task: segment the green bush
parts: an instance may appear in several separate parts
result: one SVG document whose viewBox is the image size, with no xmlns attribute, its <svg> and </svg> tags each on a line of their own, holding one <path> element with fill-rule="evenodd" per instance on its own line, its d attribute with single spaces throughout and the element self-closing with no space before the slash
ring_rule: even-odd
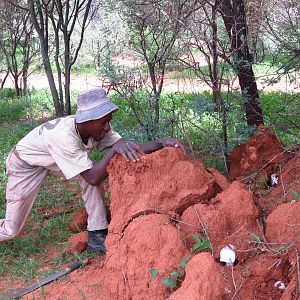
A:
<svg viewBox="0 0 300 300">
<path fill-rule="evenodd" d="M 9 90 L 5 92 L 7 93 L 2 92 L 0 95 L 0 123 L 16 120 L 23 118 L 26 116 L 26 103 L 23 98 L 15 98 L 13 93 Z"/>
<path fill-rule="evenodd" d="M 273 92 L 267 93 L 265 92 L 260 94 L 261 102 L 265 120 L 265 125 L 274 129 L 286 147 L 294 144 L 299 143 L 300 116 L 299 112 L 300 102 L 300 93 L 293 93 Z"/>
<path fill-rule="evenodd" d="M 7 99 L 16 97 L 16 90 L 12 88 L 2 88 L 4 89 L 0 89 L 0 99 Z"/>
<path fill-rule="evenodd" d="M 183 139 L 188 148 L 194 153 L 195 157 L 204 160 L 208 165 L 224 171 L 224 155 L 229 152 L 236 146 L 246 141 L 254 132 L 256 128 L 247 126 L 243 103 L 243 99 L 240 92 L 224 93 L 223 91 L 222 95 L 227 113 L 227 120 L 226 125 L 227 129 L 228 143 L 227 148 L 223 148 L 222 123 L 220 115 L 216 112 L 212 94 L 208 92 L 202 93 L 177 93 L 163 92 L 160 98 L 160 118 L 159 129 L 157 137 L 175 136 Z M 299 116 L 297 110 L 300 106 L 298 94 L 268 93 L 265 92 L 260 94 L 262 108 L 264 113 L 266 126 L 273 128 L 286 146 L 290 146 L 299 142 L 298 124 L 300 124 Z M 125 98 L 122 99 L 118 94 L 109 95 L 120 109 L 114 116 L 112 123 L 115 130 L 125 137 L 140 142 L 147 142 L 147 137 L 146 130 L 137 121 L 131 108 Z M 149 110 L 148 95 L 146 92 L 140 91 L 131 95 L 133 101 L 146 124 Z"/>
</svg>

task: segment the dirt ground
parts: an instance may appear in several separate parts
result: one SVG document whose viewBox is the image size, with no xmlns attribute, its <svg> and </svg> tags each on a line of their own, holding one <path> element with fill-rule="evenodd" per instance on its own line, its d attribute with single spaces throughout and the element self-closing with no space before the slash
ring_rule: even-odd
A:
<svg viewBox="0 0 300 300">
<path fill-rule="evenodd" d="M 203 82 L 195 79 L 194 80 L 181 78 L 177 79 L 173 79 L 171 73 L 165 75 L 164 91 L 193 92 L 198 92 L 211 91 L 211 88 Z M 91 75 L 73 74 L 71 80 L 71 88 L 78 90 L 86 90 L 95 87 L 103 87 L 103 82 L 99 76 Z M 290 84 L 286 82 L 285 78 L 282 78 L 280 81 L 271 85 L 264 83 L 263 79 L 257 81 L 259 90 L 272 92 L 276 91 L 289 92 L 296 92 L 299 90 L 300 84 L 296 82 Z M 45 75 L 40 73 L 31 74 L 28 80 L 29 82 L 29 87 L 38 89 L 41 88 L 47 88 L 49 87 L 47 79 Z M 5 87 L 14 87 L 13 83 L 11 79 L 7 79 L 7 82 L 5 83 Z M 239 85 L 237 80 L 235 80 L 232 85 L 233 89 L 239 90 Z M 229 87 L 225 86 L 222 88 L 226 91 Z"/>
<path fill-rule="evenodd" d="M 141 161 L 136 163 L 128 163 L 121 157 L 115 157 L 109 167 L 109 186 L 105 186 L 111 193 L 111 219 L 106 245 L 108 249 L 107 254 L 91 259 L 88 265 L 53 283 L 23 298 L 28 299 L 81 299 L 120 300 L 140 299 L 163 300 L 201 300 L 219 299 L 262 300 L 286 300 L 299 299 L 300 203 L 300 149 L 284 149 L 281 143 L 269 128 L 259 127 L 256 133 L 244 144 L 237 146 L 231 153 L 229 180 L 212 168 L 205 168 L 201 161 L 189 159 L 181 150 L 174 148 L 166 148 L 143 157 Z M 228 266 L 220 261 L 220 251 L 227 246 L 237 255 L 234 264 Z M 86 248 L 86 233 L 82 232 L 73 236 L 72 246 L 80 252 Z M 192 236 L 196 235 L 208 239 L 211 246 L 203 251 L 192 251 L 196 241 Z M 77 220 L 78 224 L 87 217 L 82 210 Z M 167 285 L 173 280 L 174 286 Z"/>
<path fill-rule="evenodd" d="M 164 91 L 193 92 L 211 91 L 211 88 L 207 84 L 196 79 L 188 79 L 180 78 L 179 74 L 177 74 L 178 79 L 174 79 L 173 73 L 165 73 L 164 88 L 163 86 Z M 257 83 L 259 91 L 268 91 L 295 92 L 300 89 L 300 80 L 294 80 L 291 84 L 286 77 L 282 77 L 278 82 L 274 82 L 270 84 L 265 80 L 274 74 L 266 74 L 265 76 L 257 78 Z M 78 74 L 73 72 L 71 78 L 71 88 L 78 90 L 83 90 L 95 87 L 103 86 L 103 81 L 99 76 Z M 41 88 L 47 88 L 49 87 L 46 75 L 43 73 L 34 73 L 29 76 L 28 81 L 29 87 L 38 89 Z M 114 60 L 119 66 L 139 66 L 141 62 L 136 57 L 127 55 L 120 55 L 114 58 Z M 199 66 L 205 66 L 206 64 L 205 60 L 200 56 L 195 58 L 195 61 L 198 62 Z M 232 83 L 230 84 L 230 88 L 239 90 L 239 84 L 237 79 Z M 8 78 L 5 84 L 5 87 L 14 87 L 12 79 Z M 5 74 L 0 74 L 0 83 Z M 224 91 L 228 91 L 228 86 L 223 86 Z M 148 83 L 150 87 L 150 79 Z"/>
</svg>

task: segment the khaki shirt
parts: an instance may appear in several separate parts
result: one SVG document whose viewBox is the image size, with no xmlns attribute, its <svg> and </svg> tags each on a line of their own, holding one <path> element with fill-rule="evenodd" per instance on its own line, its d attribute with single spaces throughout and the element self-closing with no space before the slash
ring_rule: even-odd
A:
<svg viewBox="0 0 300 300">
<path fill-rule="evenodd" d="M 84 171 L 93 167 L 93 163 L 89 156 L 90 151 L 95 147 L 100 151 L 115 144 L 122 137 L 111 129 L 99 143 L 90 137 L 86 146 L 78 135 L 75 128 L 75 115 L 65 117 L 52 120 L 37 127 L 27 134 L 24 138 L 20 140 L 16 147 L 21 159 L 33 166 L 41 166 L 53 171 L 61 171 L 65 176 L 67 180 L 79 174 Z"/>
</svg>

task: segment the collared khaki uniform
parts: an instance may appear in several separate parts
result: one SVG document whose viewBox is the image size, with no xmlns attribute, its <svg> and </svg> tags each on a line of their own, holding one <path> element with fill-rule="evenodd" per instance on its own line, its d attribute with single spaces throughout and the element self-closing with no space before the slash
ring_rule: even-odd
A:
<svg viewBox="0 0 300 300">
<path fill-rule="evenodd" d="M 66 180 L 75 179 L 79 180 L 82 190 L 82 196 L 88 215 L 88 230 L 96 230 L 108 228 L 105 206 L 99 187 L 90 185 L 78 174 L 93 167 L 93 162 L 89 157 L 90 151 L 95 147 L 100 151 L 115 144 L 121 137 L 119 134 L 110 130 L 99 143 L 90 137 L 87 146 L 83 143 L 75 128 L 75 116 L 68 116 L 50 121 L 39 126 L 27 134 L 14 148 L 10 153 L 6 161 L 6 171 L 8 178 L 8 182 L 6 192 L 6 198 L 7 202 L 5 219 L 0 220 L 0 241 L 12 239 L 20 233 L 31 210 L 40 189 L 47 175 L 59 175 L 64 176 Z"/>
</svg>

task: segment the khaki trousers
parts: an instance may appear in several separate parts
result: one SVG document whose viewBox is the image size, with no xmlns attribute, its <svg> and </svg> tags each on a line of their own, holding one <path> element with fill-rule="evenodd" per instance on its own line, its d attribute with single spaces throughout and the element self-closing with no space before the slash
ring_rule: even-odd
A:
<svg viewBox="0 0 300 300">
<path fill-rule="evenodd" d="M 22 160 L 14 148 L 10 153 L 6 161 L 6 173 L 8 177 L 8 182 L 6 192 L 6 212 L 5 219 L 0 219 L 0 241 L 3 241 L 11 239 L 19 235 L 34 204 L 39 191 L 46 177 L 50 175 L 58 175 L 63 176 L 62 172 L 53 172 L 46 169 L 44 167 L 32 166 Z M 107 222 L 105 205 L 99 187 L 88 184 L 79 174 L 75 179 L 79 180 L 82 191 L 82 196 L 88 215 L 88 221 L 87 230 L 95 230 L 106 229 L 108 226 Z"/>
</svg>

